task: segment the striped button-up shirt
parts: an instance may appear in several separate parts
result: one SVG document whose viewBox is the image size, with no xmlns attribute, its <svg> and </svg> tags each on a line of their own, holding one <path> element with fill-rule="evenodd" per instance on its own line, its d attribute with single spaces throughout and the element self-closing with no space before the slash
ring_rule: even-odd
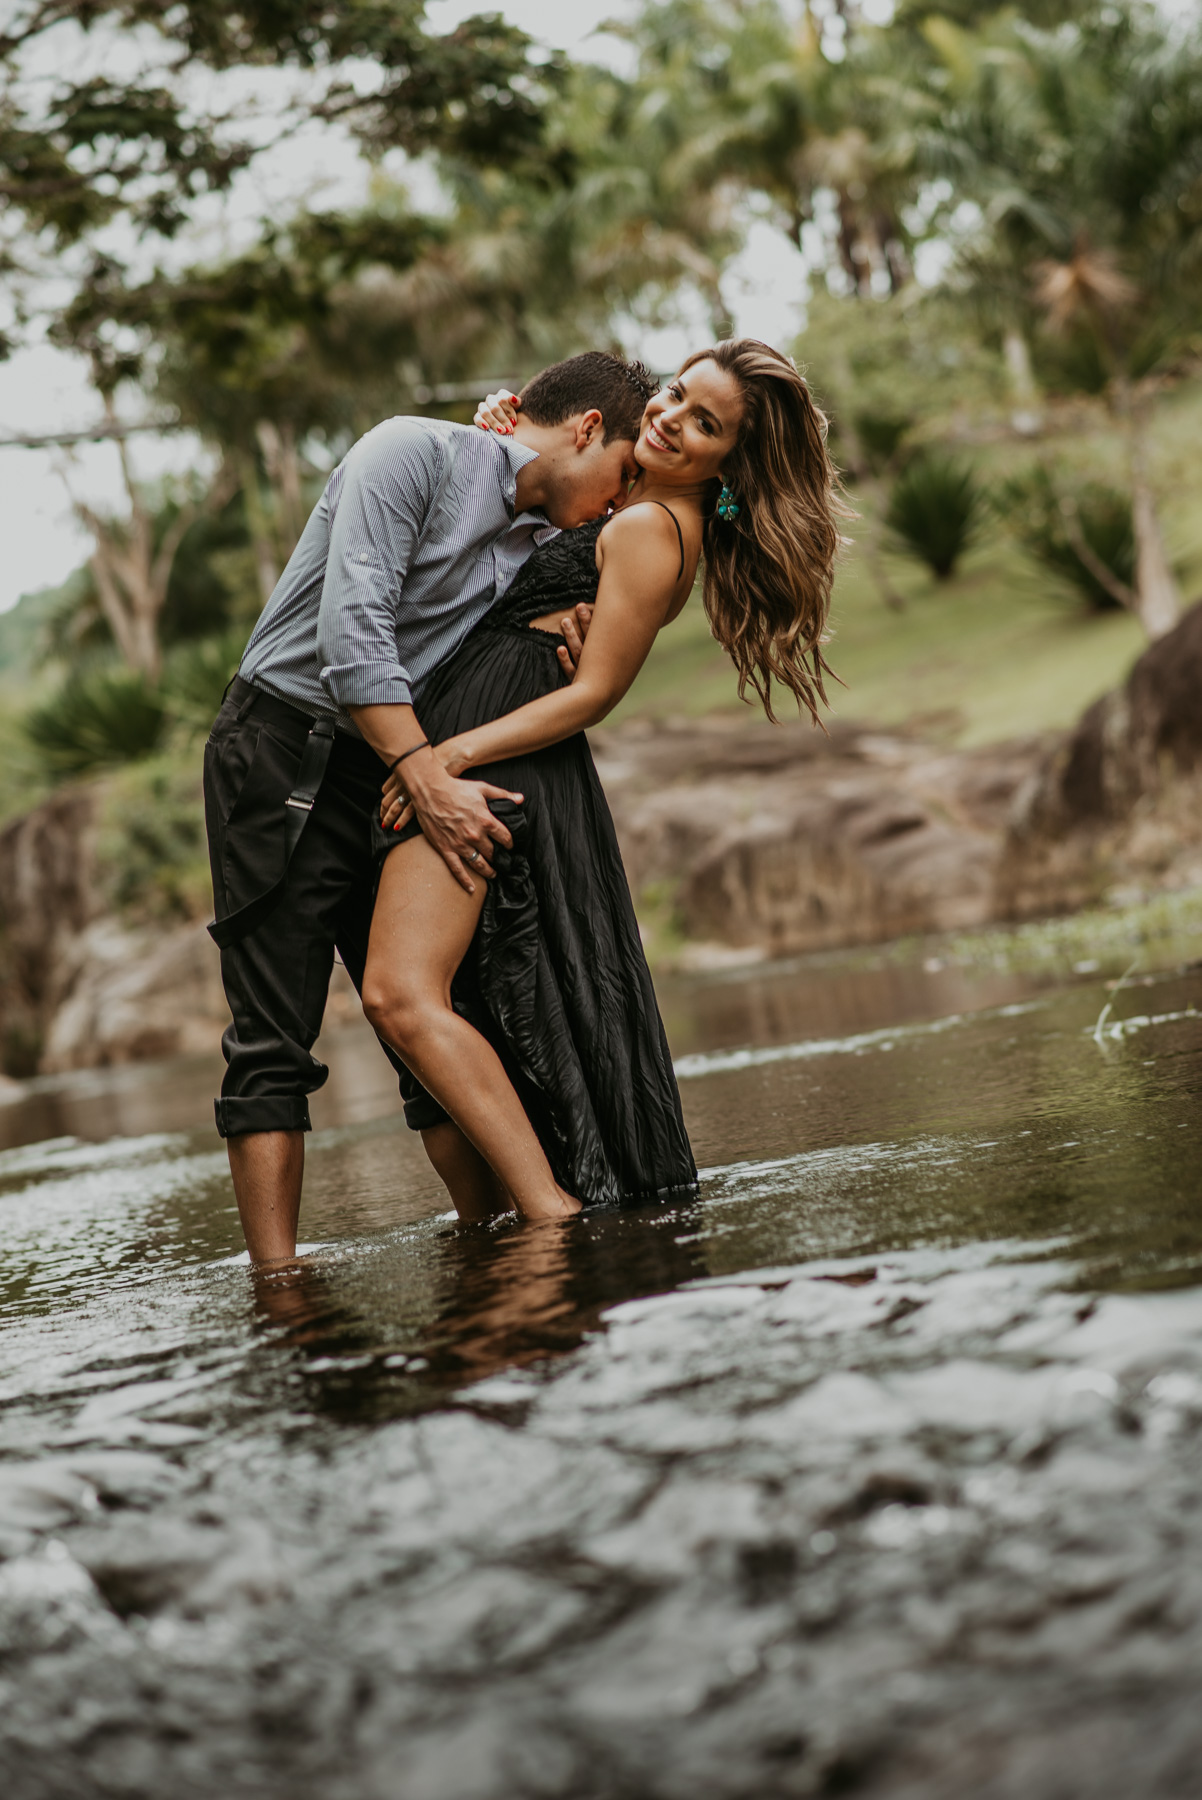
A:
<svg viewBox="0 0 1202 1800">
<path fill-rule="evenodd" d="M 397 417 L 380 424 L 358 441 L 332 475 L 246 647 L 240 669 L 243 678 L 311 714 L 333 716 L 344 729 L 355 730 L 348 708 L 413 702 L 425 680 L 508 588 L 535 546 L 559 534 L 536 512 L 514 516 L 517 474 L 537 453 L 508 439 L 438 420 Z"/>
</svg>

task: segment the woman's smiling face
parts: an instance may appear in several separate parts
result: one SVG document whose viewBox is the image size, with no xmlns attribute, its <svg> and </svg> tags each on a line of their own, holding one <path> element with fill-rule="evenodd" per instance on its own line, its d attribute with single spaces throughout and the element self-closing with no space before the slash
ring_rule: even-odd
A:
<svg viewBox="0 0 1202 1800">
<path fill-rule="evenodd" d="M 717 476 L 736 442 L 744 410 L 744 397 L 736 379 L 707 358 L 684 370 L 648 402 L 635 452 L 638 463 L 656 480 L 684 486 L 699 486 Z"/>
</svg>

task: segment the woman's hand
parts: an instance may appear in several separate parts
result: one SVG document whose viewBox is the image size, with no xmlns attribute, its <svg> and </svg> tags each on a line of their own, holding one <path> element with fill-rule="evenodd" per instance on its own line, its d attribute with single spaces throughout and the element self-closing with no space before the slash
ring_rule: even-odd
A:
<svg viewBox="0 0 1202 1800">
<path fill-rule="evenodd" d="M 500 390 L 487 395 L 476 411 L 473 422 L 482 429 L 495 431 L 501 435 L 512 435 L 515 422 L 521 407 L 520 397 L 506 390 Z"/>
<path fill-rule="evenodd" d="M 384 829 L 401 829 L 413 816 L 413 806 L 400 769 L 392 769 L 385 780 L 381 805 L 381 822 Z M 460 739 L 451 738 L 432 748 L 433 752 L 449 775 L 458 776 L 470 765 L 464 744 Z"/>
</svg>

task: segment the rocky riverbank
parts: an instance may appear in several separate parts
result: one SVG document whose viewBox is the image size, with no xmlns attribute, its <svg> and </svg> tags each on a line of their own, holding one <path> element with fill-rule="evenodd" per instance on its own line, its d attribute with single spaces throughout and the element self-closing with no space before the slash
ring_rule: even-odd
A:
<svg viewBox="0 0 1202 1800">
<path fill-rule="evenodd" d="M 1202 602 L 1138 661 L 1127 683 L 1092 706 L 1074 731 L 964 750 L 948 750 L 906 733 L 836 723 L 829 738 L 798 724 L 779 727 L 732 718 L 601 729 L 592 735 L 597 764 L 610 799 L 630 879 L 658 959 L 688 967 L 834 949 L 1046 915 L 1202 882 Z M 8 1075 L 58 1071 L 213 1048 L 227 1019 L 215 955 L 200 916 L 138 921 L 114 902 L 102 831 L 106 788 L 99 782 L 61 792 L 0 833 L 0 1036 Z M 358 1002 L 338 969 L 331 993 L 331 1023 L 355 1016 Z"/>
</svg>

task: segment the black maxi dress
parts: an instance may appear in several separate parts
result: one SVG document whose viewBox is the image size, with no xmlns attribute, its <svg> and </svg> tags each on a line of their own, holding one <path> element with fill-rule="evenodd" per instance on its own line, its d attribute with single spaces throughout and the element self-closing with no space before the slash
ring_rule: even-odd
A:
<svg viewBox="0 0 1202 1800">
<path fill-rule="evenodd" d="M 523 804 L 491 803 L 513 834 L 513 851 L 497 850 L 479 925 L 453 986 L 454 1005 L 497 1049 L 560 1184 L 590 1207 L 683 1202 L 697 1195 L 697 1173 L 682 1119 L 680 1098 L 610 814 L 583 732 L 543 751 L 470 769 L 467 774 L 524 794 Z M 431 678 L 417 704 L 423 730 L 434 744 L 481 725 L 570 682 L 555 653 L 563 638 L 530 626 L 530 620 L 596 597 L 598 522 L 552 540 L 529 560 L 506 595 Z M 402 1086 L 408 1123 L 419 1130 L 447 1119 L 444 1111 L 412 1076 Z M 374 839 L 378 863 L 418 827 L 387 833 L 376 823 Z"/>
</svg>

